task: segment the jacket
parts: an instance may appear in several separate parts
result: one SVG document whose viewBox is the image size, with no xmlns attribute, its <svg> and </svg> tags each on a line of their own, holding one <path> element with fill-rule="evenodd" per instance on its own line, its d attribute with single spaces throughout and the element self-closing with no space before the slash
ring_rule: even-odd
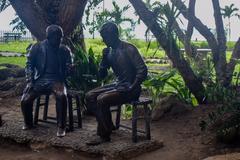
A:
<svg viewBox="0 0 240 160">
<path fill-rule="evenodd" d="M 33 83 L 43 75 L 45 71 L 46 63 L 47 46 L 48 44 L 47 40 L 44 40 L 44 41 L 34 44 L 29 50 L 29 51 L 27 54 L 27 60 L 25 70 L 26 75 L 26 79 L 28 83 Z M 69 48 L 64 45 L 60 45 L 57 55 L 58 55 L 59 69 L 59 73 L 61 78 L 60 81 L 65 82 L 66 78 L 68 75 L 70 71 L 69 68 L 72 64 L 71 52 Z"/>
</svg>

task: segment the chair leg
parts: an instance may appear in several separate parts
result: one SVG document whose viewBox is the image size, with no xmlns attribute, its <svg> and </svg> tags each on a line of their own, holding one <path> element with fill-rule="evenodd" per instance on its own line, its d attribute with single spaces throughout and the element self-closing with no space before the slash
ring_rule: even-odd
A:
<svg viewBox="0 0 240 160">
<path fill-rule="evenodd" d="M 73 131 L 73 127 L 74 129 L 73 124 L 74 126 L 73 121 L 73 113 L 72 100 L 72 96 L 68 95 L 68 106 L 69 120 L 69 131 Z"/>
<path fill-rule="evenodd" d="M 115 121 L 116 125 L 116 129 L 119 129 L 120 125 L 121 111 L 121 105 L 119 105 L 117 109 L 116 118 L 116 123 Z"/>
<path fill-rule="evenodd" d="M 133 105 L 132 112 L 132 140 L 135 144 L 137 141 L 137 110 L 136 105 Z"/>
<path fill-rule="evenodd" d="M 145 125 L 146 139 L 149 140 L 151 139 L 150 125 L 151 117 L 151 113 L 149 108 L 147 104 L 145 104 L 144 107 L 144 115 Z"/>
<path fill-rule="evenodd" d="M 48 111 L 49 99 L 49 95 L 46 95 L 45 100 L 44 109 L 43 120 L 46 121 L 48 117 Z"/>
<path fill-rule="evenodd" d="M 40 101 L 41 97 L 38 97 L 36 103 L 34 115 L 34 125 L 37 125 L 38 123 L 39 111 L 40 105 Z"/>
<path fill-rule="evenodd" d="M 76 103 L 77 111 L 78 125 L 79 128 L 82 128 L 82 118 L 80 104 L 80 99 L 78 95 L 76 95 Z"/>
</svg>

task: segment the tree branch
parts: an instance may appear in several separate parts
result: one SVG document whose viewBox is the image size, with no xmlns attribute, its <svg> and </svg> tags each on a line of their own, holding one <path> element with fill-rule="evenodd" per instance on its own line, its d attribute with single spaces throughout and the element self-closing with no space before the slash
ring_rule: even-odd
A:
<svg viewBox="0 0 240 160">
<path fill-rule="evenodd" d="M 220 48 L 224 50 L 225 53 L 226 49 L 226 39 L 224 27 L 222 18 L 221 9 L 219 4 L 219 0 L 212 0 L 213 7 L 214 11 L 214 18 L 216 26 L 217 36 L 218 44 Z"/>
<path fill-rule="evenodd" d="M 212 49 L 213 47 L 213 49 L 218 47 L 217 41 L 216 40 L 214 36 L 211 32 L 209 28 L 201 22 L 202 21 L 195 16 L 196 15 L 189 14 L 188 10 L 184 3 L 180 0 L 171 0 L 171 1 L 179 10 L 186 19 L 191 22 L 192 25 L 205 37 L 209 44 Z"/>
<path fill-rule="evenodd" d="M 214 16 L 216 28 L 217 33 L 218 49 L 218 70 L 222 71 L 218 73 L 222 75 L 218 75 L 223 78 L 223 82 L 226 77 L 226 74 L 225 76 L 226 66 L 226 39 L 224 27 L 222 17 L 221 10 L 219 2 L 219 0 L 212 0 L 213 7 L 214 11 Z"/>
<path fill-rule="evenodd" d="M 167 35 L 157 22 L 157 19 L 153 12 L 147 9 L 145 5 L 142 0 L 129 0 L 135 9 L 137 13 L 145 24 L 151 31 L 154 35 L 159 43 L 166 52 L 166 53 L 173 63 L 174 67 L 176 67 L 180 73 L 189 89 L 194 95 L 197 99 L 199 103 L 203 103 L 204 97 L 204 88 L 202 84 L 201 80 L 198 79 L 190 67 L 190 66 L 186 61 L 182 55 L 181 57 L 179 50 L 175 41 L 171 36 L 167 36 Z"/>
<path fill-rule="evenodd" d="M 240 58 L 240 38 L 239 38 L 235 45 L 234 49 L 232 53 L 232 55 L 228 64 L 227 63 L 226 74 L 226 85 L 227 85 L 231 84 L 232 78 L 233 73 L 236 65 L 237 64 L 237 60 Z"/>
<path fill-rule="evenodd" d="M 191 39 L 193 32 L 193 28 L 194 28 L 191 22 L 189 20 L 188 23 L 185 39 L 184 41 L 185 45 L 185 50 L 187 54 L 193 56 L 191 57 L 195 57 L 197 53 L 196 52 L 196 47 L 192 45 L 191 44 Z M 189 0 L 189 11 L 188 11 L 189 13 L 187 14 L 191 14 L 195 16 L 195 8 L 196 0 Z"/>
<path fill-rule="evenodd" d="M 185 18 L 192 23 L 192 24 L 206 39 L 212 51 L 214 67 L 215 67 L 217 80 L 218 81 L 224 85 L 225 77 L 226 58 L 225 56 L 224 49 L 219 46 L 218 42 L 214 36 L 210 31 L 208 27 L 201 22 L 195 15 L 189 14 L 188 10 L 184 3 L 183 4 L 182 0 L 171 0 L 171 1 L 180 11 Z M 213 0 L 215 3 L 216 11 L 214 7 L 215 13 L 215 14 L 219 14 L 217 6 L 218 3 L 216 2 L 219 0 Z M 214 17 L 218 19 L 216 21 L 220 18 L 218 17 L 222 14 L 218 15 L 214 15 L 216 16 Z M 220 39 L 222 45 L 223 42 L 224 44 L 224 40 Z M 219 32 L 221 30 L 219 26 L 218 28 Z M 220 51 L 221 49 L 221 53 Z"/>
<path fill-rule="evenodd" d="M 37 5 L 35 4 L 33 0 L 20 0 L 22 1 L 16 0 L 9 0 L 12 6 L 15 10 L 21 19 L 34 36 L 39 40 L 41 40 L 45 39 L 45 30 L 48 25 L 43 14 L 39 9 Z"/>
</svg>

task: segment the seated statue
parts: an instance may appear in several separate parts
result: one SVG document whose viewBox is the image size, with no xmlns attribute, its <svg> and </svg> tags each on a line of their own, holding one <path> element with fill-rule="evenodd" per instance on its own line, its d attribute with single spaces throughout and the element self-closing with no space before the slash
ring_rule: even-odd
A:
<svg viewBox="0 0 240 160">
<path fill-rule="evenodd" d="M 71 68 L 72 64 L 71 52 L 70 49 L 62 44 L 63 32 L 62 28 L 57 25 L 49 25 L 46 30 L 47 39 L 41 42 L 39 42 L 30 47 L 27 55 L 26 70 L 25 68 L 26 75 L 27 85 L 24 91 L 21 101 L 21 107 L 24 119 L 24 124 L 22 128 L 24 130 L 31 129 L 34 127 L 33 122 L 33 103 L 36 98 L 43 94 L 49 94 L 53 93 L 55 97 L 56 102 L 57 122 L 58 130 L 56 135 L 60 137 L 65 136 L 66 121 L 67 107 L 67 101 L 66 78 Z"/>
<path fill-rule="evenodd" d="M 117 78 L 116 82 L 94 89 L 90 91 L 86 94 L 86 99 L 87 109 L 95 115 L 98 123 L 97 129 L 97 133 L 98 137 L 87 142 L 88 145 L 97 145 L 101 143 L 108 142 L 111 140 L 110 136 L 115 127 L 113 124 L 110 110 L 110 106 L 113 106 L 129 102 L 134 100 L 138 100 L 141 92 L 141 83 L 146 79 L 147 75 L 147 68 L 140 54 L 135 46 L 127 42 L 120 40 L 118 28 L 116 24 L 111 22 L 107 22 L 102 26 L 100 30 L 100 34 L 103 40 L 107 47 L 103 49 L 102 56 L 102 60 L 100 64 L 99 73 L 100 78 L 106 77 L 108 73 L 108 69 L 111 67 L 114 73 Z"/>
</svg>

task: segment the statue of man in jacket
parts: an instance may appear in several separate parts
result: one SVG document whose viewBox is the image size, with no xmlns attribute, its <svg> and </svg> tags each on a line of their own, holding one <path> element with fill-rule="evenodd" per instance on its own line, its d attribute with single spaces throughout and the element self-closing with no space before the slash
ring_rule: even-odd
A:
<svg viewBox="0 0 240 160">
<path fill-rule="evenodd" d="M 135 46 L 127 42 L 120 40 L 118 28 L 116 24 L 111 22 L 106 22 L 101 28 L 100 33 L 103 40 L 107 47 L 103 49 L 103 56 L 102 60 L 100 64 L 99 75 L 102 78 L 106 77 L 108 73 L 108 69 L 112 68 L 117 80 L 116 82 L 94 89 L 90 91 L 86 94 L 86 99 L 88 110 L 93 113 L 96 117 L 98 123 L 97 130 L 97 135 L 100 136 L 86 143 L 89 145 L 97 145 L 104 142 L 109 142 L 111 133 L 114 127 L 111 116 L 110 107 L 135 100 L 139 98 L 141 91 L 141 83 L 146 79 L 147 75 L 147 68 L 140 54 Z"/>
<path fill-rule="evenodd" d="M 38 97 L 43 94 L 49 94 L 53 93 L 55 97 L 56 101 L 57 121 L 58 130 L 56 135 L 60 137 L 65 136 L 67 105 L 66 78 L 69 72 L 72 65 L 71 51 L 68 47 L 62 44 L 63 32 L 62 28 L 57 25 L 51 25 L 47 27 L 46 32 L 47 39 L 41 42 L 39 42 L 30 47 L 29 51 L 27 55 L 26 70 L 25 68 L 26 74 L 27 85 L 24 91 L 21 101 L 21 107 L 24 119 L 24 124 L 22 128 L 23 130 L 32 129 L 33 127 L 33 101 Z"/>
</svg>

